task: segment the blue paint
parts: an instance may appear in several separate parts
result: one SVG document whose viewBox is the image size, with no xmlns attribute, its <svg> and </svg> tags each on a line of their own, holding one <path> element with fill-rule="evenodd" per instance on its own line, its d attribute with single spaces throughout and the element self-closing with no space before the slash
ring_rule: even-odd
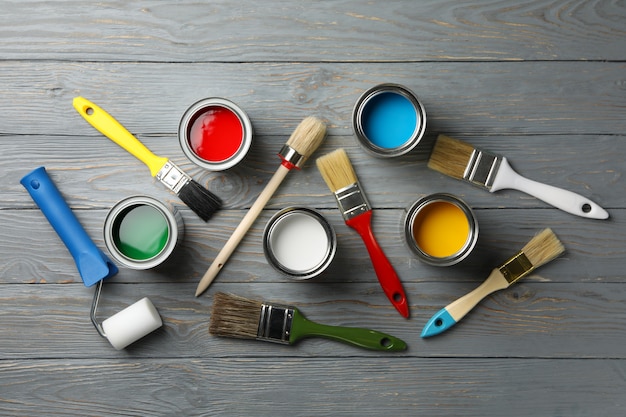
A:
<svg viewBox="0 0 626 417">
<path fill-rule="evenodd" d="M 391 92 L 384 92 L 373 97 L 367 102 L 363 110 L 362 117 L 362 122 L 363 130 L 368 140 L 378 147 L 389 149 L 396 148 L 401 146 L 410 140 L 415 131 L 417 124 L 417 112 L 412 102 L 402 95 Z"/>
<path fill-rule="evenodd" d="M 421 338 L 425 338 L 437 335 L 447 330 L 453 326 L 457 323 L 454 319 L 445 308 L 443 308 L 433 316 L 431 318 L 424 327 L 421 334 Z"/>
</svg>

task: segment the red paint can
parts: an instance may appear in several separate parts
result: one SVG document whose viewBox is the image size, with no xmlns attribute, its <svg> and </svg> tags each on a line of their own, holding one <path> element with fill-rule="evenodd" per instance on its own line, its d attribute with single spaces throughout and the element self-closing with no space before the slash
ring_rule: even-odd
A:
<svg viewBox="0 0 626 417">
<path fill-rule="evenodd" d="M 245 157 L 252 143 L 252 125 L 248 116 L 241 108 L 231 101 L 221 98 L 207 98 L 194 103 L 183 115 L 180 122 L 178 134 L 181 147 L 186 156 L 197 165 L 212 171 L 220 171 L 233 167 Z"/>
</svg>

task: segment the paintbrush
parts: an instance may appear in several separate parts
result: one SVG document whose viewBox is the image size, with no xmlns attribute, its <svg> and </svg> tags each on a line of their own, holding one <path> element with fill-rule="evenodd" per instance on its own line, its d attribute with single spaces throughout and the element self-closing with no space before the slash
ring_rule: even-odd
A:
<svg viewBox="0 0 626 417">
<path fill-rule="evenodd" d="M 389 300 L 403 317 L 409 318 L 409 309 L 405 293 L 401 282 L 396 272 L 375 238 L 371 224 L 372 212 L 371 206 L 367 200 L 348 156 L 344 149 L 338 149 L 317 159 L 317 166 L 324 180 L 335 197 L 346 224 L 358 232 L 366 246 L 380 284 Z"/>
<path fill-rule="evenodd" d="M 508 287 L 529 274 L 537 268 L 554 259 L 564 252 L 565 248 L 550 228 L 543 230 L 533 238 L 513 257 L 499 267 L 494 269 L 489 276 L 479 287 L 440 310 L 429 320 L 420 335 L 424 338 L 440 334 L 454 325 L 460 320 L 484 298 L 494 292 Z"/>
<path fill-rule="evenodd" d="M 210 321 L 209 333 L 219 336 L 246 339 L 253 339 L 291 345 L 304 338 L 311 337 L 320 337 L 330 339 L 366 349 L 386 351 L 400 351 L 405 350 L 407 346 L 405 342 L 393 336 L 380 332 L 368 329 L 325 325 L 314 322 L 306 318 L 296 307 L 266 303 L 230 294 L 220 292 L 215 294 Z"/>
<path fill-rule="evenodd" d="M 608 212 L 592 201 L 576 193 L 525 178 L 512 169 L 506 157 L 484 150 L 478 149 L 467 143 L 444 135 L 439 135 L 437 139 L 428 163 L 428 167 L 449 176 L 466 181 L 493 192 L 504 189 L 515 189 L 533 196 L 566 212 L 583 217 L 597 219 L 605 219 L 609 217 Z"/>
<path fill-rule="evenodd" d="M 155 155 L 124 127 L 108 113 L 93 103 L 82 97 L 74 97 L 73 106 L 80 115 L 97 130 L 130 153 L 142 162 L 148 166 L 152 175 L 173 192 L 205 222 L 221 207 L 221 200 L 198 183 L 167 158 Z"/>
<path fill-rule="evenodd" d="M 199 296 L 207 289 L 216 277 L 270 199 L 284 179 L 289 171 L 295 168 L 300 169 L 308 157 L 321 145 L 326 133 L 326 126 L 320 119 L 311 116 L 304 119 L 296 128 L 278 154 L 282 161 L 280 166 L 237 227 L 204 275 L 198 284 L 195 295 Z"/>
</svg>

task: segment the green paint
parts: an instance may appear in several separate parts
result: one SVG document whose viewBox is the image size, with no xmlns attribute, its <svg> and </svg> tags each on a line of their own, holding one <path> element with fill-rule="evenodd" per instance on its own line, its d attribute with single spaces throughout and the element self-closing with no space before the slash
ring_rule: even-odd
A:
<svg viewBox="0 0 626 417">
<path fill-rule="evenodd" d="M 167 221 L 164 215 L 154 207 L 147 205 L 134 205 L 124 210 L 115 220 L 113 227 L 113 239 L 115 244 L 121 253 L 127 257 L 136 260 L 147 260 L 152 258 L 159 254 L 167 244 L 169 237 L 169 229 Z"/>
</svg>

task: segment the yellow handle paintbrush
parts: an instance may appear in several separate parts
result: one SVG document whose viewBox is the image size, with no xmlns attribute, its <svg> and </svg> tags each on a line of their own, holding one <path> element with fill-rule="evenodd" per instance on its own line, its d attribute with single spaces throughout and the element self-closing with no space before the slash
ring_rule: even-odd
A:
<svg viewBox="0 0 626 417">
<path fill-rule="evenodd" d="M 554 259 L 564 252 L 564 247 L 551 229 L 544 229 L 526 244 L 521 251 L 498 268 L 494 269 L 489 276 L 479 287 L 445 307 L 433 316 L 426 324 L 421 334 L 423 338 L 437 335 L 445 331 L 454 325 L 460 320 L 484 298 L 494 292 L 508 287 L 533 271 L 540 266 Z"/>
<path fill-rule="evenodd" d="M 153 153 L 115 119 L 102 108 L 82 97 L 74 97 L 73 104 L 75 110 L 90 124 L 100 132 L 148 166 L 153 177 L 155 177 L 169 189 L 178 195 L 181 200 L 206 222 L 222 205 L 219 198 L 204 188 L 185 173 L 167 158 L 158 156 Z"/>
</svg>

